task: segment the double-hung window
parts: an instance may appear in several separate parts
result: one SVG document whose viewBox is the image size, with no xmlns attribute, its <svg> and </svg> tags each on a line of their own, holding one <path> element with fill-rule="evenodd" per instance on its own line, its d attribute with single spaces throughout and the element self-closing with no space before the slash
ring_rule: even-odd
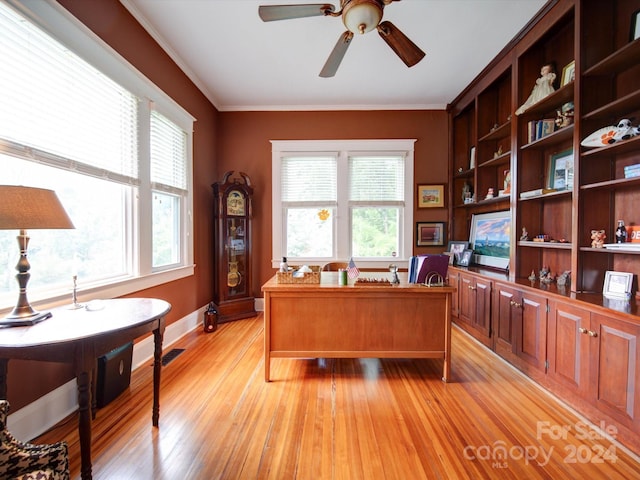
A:
<svg viewBox="0 0 640 480">
<path fill-rule="evenodd" d="M 0 0 L 0 50 L 3 54 L 0 76 L 0 162 L 2 183 L 48 188 L 56 192 L 75 226 L 75 230 L 27 231 L 31 238 L 28 254 L 31 265 L 30 299 L 56 302 L 56 298 L 67 298 L 75 275 L 80 289 L 101 296 L 116 296 L 192 274 L 193 264 L 189 217 L 192 201 L 190 192 L 193 118 L 55 2 L 22 2 L 15 0 Z M 0 310 L 13 306 L 18 290 L 14 268 L 19 256 L 15 231 L 0 231 Z"/>
<path fill-rule="evenodd" d="M 283 256 L 294 264 L 311 263 L 321 264 L 334 260 L 358 259 L 359 265 L 379 266 L 392 261 L 405 260 L 412 255 L 413 169 L 413 156 L 414 140 L 361 140 L 355 141 L 272 141 L 273 205 L 273 266 L 277 266 Z"/>
</svg>

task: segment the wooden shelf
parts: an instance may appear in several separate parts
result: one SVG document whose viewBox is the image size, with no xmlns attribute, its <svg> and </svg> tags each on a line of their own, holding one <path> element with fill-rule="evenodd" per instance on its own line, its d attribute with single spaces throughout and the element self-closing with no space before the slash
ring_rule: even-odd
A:
<svg viewBox="0 0 640 480">
<path fill-rule="evenodd" d="M 586 70 L 583 75 L 586 76 L 602 76 L 615 74 L 629 67 L 640 63 L 640 39 L 636 39 L 618 50 Z"/>
<path fill-rule="evenodd" d="M 594 149 L 582 151 L 580 155 L 583 159 L 590 158 L 598 158 L 611 155 L 616 155 L 636 151 L 640 148 L 640 135 L 631 139 L 622 141 L 607 146 L 592 148 Z"/>
<path fill-rule="evenodd" d="M 489 166 L 497 165 L 505 163 L 509 163 L 511 156 L 511 152 L 509 151 L 498 156 L 484 162 L 478 165 L 478 168 L 481 168 Z"/>
<path fill-rule="evenodd" d="M 574 98 L 574 82 L 571 82 L 555 91 L 546 97 L 530 107 L 523 113 L 519 116 L 525 121 L 532 120 L 547 113 L 559 110 L 564 103 L 572 102 Z"/>
<path fill-rule="evenodd" d="M 522 202 L 526 201 L 547 200 L 557 200 L 571 195 L 573 191 L 571 190 L 559 190 L 559 191 L 547 193 L 545 194 L 528 197 L 522 198 L 517 199 Z"/>
<path fill-rule="evenodd" d="M 509 120 L 508 122 L 504 123 L 480 138 L 479 138 L 478 142 L 483 142 L 500 139 L 510 135 L 510 131 L 511 123 Z"/>
<path fill-rule="evenodd" d="M 629 255 L 640 255 L 640 250 L 634 250 L 630 249 L 626 250 L 620 249 L 595 248 L 589 247 L 580 247 L 580 252 L 591 252 L 601 254 L 605 254 L 622 255 L 620 254 Z"/>
<path fill-rule="evenodd" d="M 541 248 L 547 249 L 572 250 L 572 244 L 567 242 L 543 242 L 527 241 L 521 240 L 517 242 L 518 246 L 522 247 Z"/>
<path fill-rule="evenodd" d="M 633 178 L 623 178 L 589 184 L 583 185 L 579 188 L 582 190 L 615 190 L 629 188 L 636 188 L 640 186 L 640 177 L 635 177 Z"/>
<path fill-rule="evenodd" d="M 611 122 L 617 125 L 618 121 L 626 115 L 639 109 L 640 107 L 640 89 L 639 89 L 624 96 L 601 107 L 583 115 L 583 120 L 603 120 L 612 118 L 616 119 Z M 604 127 L 607 125 L 601 125 Z"/>
<path fill-rule="evenodd" d="M 574 125 L 570 125 L 560 129 L 546 136 L 524 145 L 520 147 L 522 150 L 527 149 L 540 149 L 545 148 L 551 145 L 559 143 L 563 141 L 571 139 L 573 135 L 574 131 Z"/>
</svg>

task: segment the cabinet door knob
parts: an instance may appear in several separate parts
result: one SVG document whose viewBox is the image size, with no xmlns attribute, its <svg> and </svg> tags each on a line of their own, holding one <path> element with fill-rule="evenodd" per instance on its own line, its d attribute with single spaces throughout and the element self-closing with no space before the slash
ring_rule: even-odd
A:
<svg viewBox="0 0 640 480">
<path fill-rule="evenodd" d="M 583 334 L 587 334 L 588 332 L 589 331 L 585 328 L 581 327 L 579 327 L 579 332 Z"/>
<path fill-rule="evenodd" d="M 468 288 L 470 290 L 476 290 L 476 287 L 471 285 L 469 285 Z"/>
<path fill-rule="evenodd" d="M 593 331 L 589 330 L 588 333 L 591 337 L 597 337 L 598 335 L 599 334 L 595 331 Z"/>
<path fill-rule="evenodd" d="M 521 304 L 512 300 L 510 301 L 510 305 L 517 308 L 521 308 L 522 306 Z"/>
</svg>

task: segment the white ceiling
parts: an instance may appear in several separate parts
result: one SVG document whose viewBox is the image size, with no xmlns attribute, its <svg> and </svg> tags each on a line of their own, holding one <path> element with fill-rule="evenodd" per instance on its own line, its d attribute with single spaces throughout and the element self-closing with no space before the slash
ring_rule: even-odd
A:
<svg viewBox="0 0 640 480">
<path fill-rule="evenodd" d="M 544 4 L 546 0 L 405 0 L 385 6 L 383 20 L 389 20 L 426 53 L 426 57 L 414 67 L 408 69 L 375 31 L 354 38 L 334 78 L 322 78 L 318 75 L 341 33 L 346 30 L 340 18 L 314 17 L 264 23 L 258 16 L 258 5 L 324 2 L 313 0 L 120 0 L 220 111 L 277 110 L 418 109 L 442 109 L 453 100 L 526 24 Z M 339 0 L 327 1 L 339 9 Z"/>
</svg>

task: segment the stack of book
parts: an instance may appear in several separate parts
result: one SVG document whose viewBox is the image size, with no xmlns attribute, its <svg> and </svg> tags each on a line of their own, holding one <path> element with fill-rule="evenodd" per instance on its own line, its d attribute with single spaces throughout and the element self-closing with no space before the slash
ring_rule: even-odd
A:
<svg viewBox="0 0 640 480">
<path fill-rule="evenodd" d="M 625 178 L 631 178 L 640 176 L 640 164 L 635 164 L 633 165 L 629 165 L 624 167 L 624 174 Z"/>
<path fill-rule="evenodd" d="M 541 120 L 533 120 L 528 123 L 528 143 L 535 141 L 544 137 L 554 132 L 556 128 L 555 119 L 543 119 Z"/>
</svg>

